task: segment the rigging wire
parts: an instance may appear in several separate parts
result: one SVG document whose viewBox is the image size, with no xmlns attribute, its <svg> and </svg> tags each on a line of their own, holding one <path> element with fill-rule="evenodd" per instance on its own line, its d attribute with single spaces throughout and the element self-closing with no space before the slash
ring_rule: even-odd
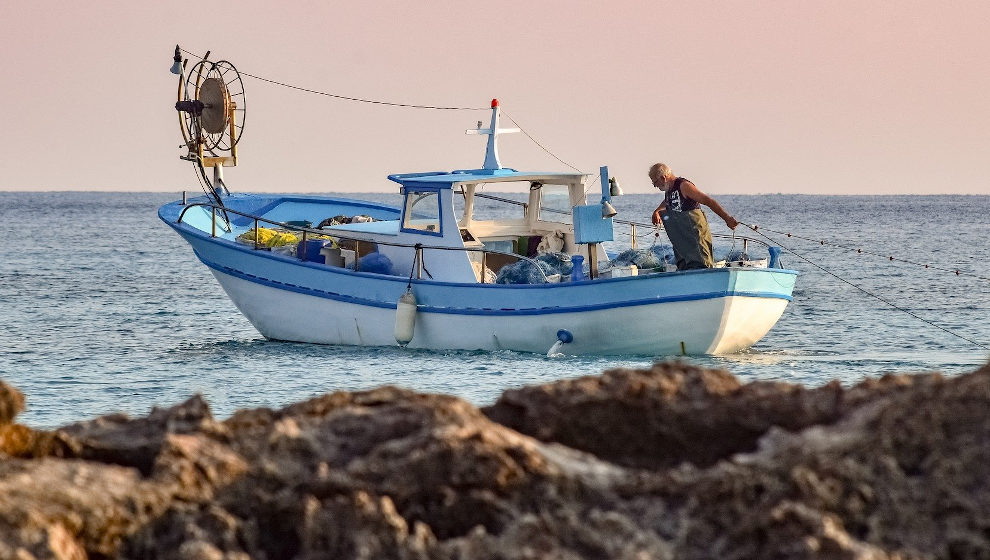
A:
<svg viewBox="0 0 990 560">
<path fill-rule="evenodd" d="M 600 180 L 600 175 L 596 174 L 594 180 L 586 186 L 584 193 L 586 197 L 591 190 Z"/>
<path fill-rule="evenodd" d="M 908 264 L 920 266 L 929 269 L 953 273 L 958 276 L 965 276 L 987 281 L 990 281 L 990 277 L 981 276 L 973 273 L 967 272 L 954 268 L 947 268 L 927 263 L 917 262 L 887 254 L 883 254 L 860 248 L 854 248 L 838 244 L 830 241 L 805 237 L 788 232 L 777 231 L 762 226 L 758 226 L 760 229 L 788 237 L 816 243 L 822 246 L 828 246 L 867 255 L 883 258 L 893 262 L 902 262 Z"/>
<path fill-rule="evenodd" d="M 206 193 L 208 198 L 221 208 L 221 213 L 229 231 L 231 227 L 230 219 L 226 211 L 225 206 L 217 191 L 216 187 L 208 177 L 202 159 L 197 157 L 195 162 L 198 170 L 197 178 L 201 177 L 200 184 Z M 221 187 L 226 191 L 228 195 L 230 194 L 225 185 L 221 182 Z"/>
<path fill-rule="evenodd" d="M 559 162 L 568 167 L 580 173 L 584 173 L 581 170 L 565 161 L 552 152 L 541 143 L 538 141 L 528 132 L 513 118 L 509 114 L 503 110 L 502 113 L 507 118 L 525 135 L 538 146 Z"/>
<path fill-rule="evenodd" d="M 441 106 L 422 105 L 374 100 L 347 96 L 305 88 L 266 78 L 246 72 L 240 72 L 244 75 L 262 81 L 288 88 L 343 100 L 390 106 L 409 108 L 441 110 L 486 110 L 489 108 L 479 107 L 463 107 Z"/>
<path fill-rule="evenodd" d="M 361 102 L 365 103 L 399 107 L 424 109 L 445 110 L 488 110 L 488 107 L 464 107 L 442 106 L 422 105 L 375 100 L 341 95 L 302 87 L 271 79 L 241 71 L 240 74 L 262 81 L 276 85 L 309 93 L 325 96 L 348 101 Z M 198 57 L 198 55 L 185 49 L 180 50 L 191 56 Z"/>
<path fill-rule="evenodd" d="M 738 222 L 763 237 L 775 245 L 780 247 L 789 253 L 840 281 L 882 302 L 895 309 L 903 312 L 929 325 L 972 344 L 984 350 L 990 350 L 989 347 L 941 326 L 920 316 L 917 314 L 892 302 L 841 277 L 791 249 L 781 244 L 776 240 L 762 233 L 759 226 Z"/>
<path fill-rule="evenodd" d="M 479 110 L 489 110 L 491 107 L 466 107 L 444 106 L 423 105 L 393 102 L 347 96 L 301 87 L 276 80 L 245 72 L 240 72 L 240 74 L 265 82 L 283 87 L 342 100 L 396 107 L 441 110 L 460 110 L 464 111 Z M 507 113 L 503 109 L 502 113 L 534 143 L 557 161 L 579 173 L 584 173 L 580 169 L 565 161 L 552 152 L 521 126 Z M 185 49 L 179 49 L 191 56 L 198 57 L 199 55 Z"/>
</svg>

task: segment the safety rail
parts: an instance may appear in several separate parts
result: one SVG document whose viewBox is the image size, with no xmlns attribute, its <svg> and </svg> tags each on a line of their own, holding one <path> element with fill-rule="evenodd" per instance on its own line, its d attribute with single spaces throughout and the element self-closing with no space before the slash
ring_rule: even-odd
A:
<svg viewBox="0 0 990 560">
<path fill-rule="evenodd" d="M 628 235 L 631 239 L 631 248 L 636 249 L 638 237 L 637 232 L 639 227 L 656 230 L 657 233 L 665 228 L 649 223 L 632 221 L 615 218 L 613 218 L 615 223 L 631 226 L 629 233 L 621 232 L 617 232 L 621 235 Z M 732 234 L 712 233 L 712 237 L 731 240 L 734 246 L 737 239 L 741 240 L 743 247 L 741 252 L 748 253 L 748 246 L 750 242 L 769 248 L 770 244 L 762 239 L 744 236 L 739 236 Z M 529 208 L 529 203 L 482 193 L 475 193 L 474 197 L 487 199 L 524 207 L 524 211 Z M 550 208 L 541 208 L 541 211 L 565 215 L 569 215 L 569 212 L 562 210 Z"/>
<path fill-rule="evenodd" d="M 307 234 L 331 237 L 334 242 L 341 239 L 355 242 L 355 248 L 354 270 L 359 272 L 360 243 L 368 243 L 387 246 L 413 248 L 416 252 L 414 260 L 416 278 L 421 280 L 423 271 L 426 267 L 423 263 L 424 250 L 464 251 L 482 253 L 480 283 L 486 283 L 485 273 L 488 255 L 493 254 L 502 255 L 529 262 L 538 270 L 546 282 L 550 282 L 547 276 L 535 259 L 513 253 L 482 248 L 464 247 L 448 247 L 431 245 L 402 243 L 383 241 L 373 241 L 340 234 L 335 230 L 331 233 L 326 230 L 305 227 L 272 220 L 211 203 L 205 202 L 185 204 L 176 222 L 181 224 L 186 212 L 192 207 L 209 207 L 211 212 L 211 237 L 216 237 L 217 228 L 216 223 L 218 210 L 226 214 L 233 214 L 254 220 L 254 249 L 258 251 L 261 247 L 259 240 L 259 224 L 263 223 L 268 224 L 292 231 L 302 232 L 302 243 L 307 242 Z M 410 277 L 414 274 L 411 270 Z"/>
<path fill-rule="evenodd" d="M 300 226 L 276 221 L 208 202 L 186 203 L 177 220 L 180 224 L 186 212 L 192 207 L 209 207 L 211 215 L 211 237 L 217 237 L 217 216 L 218 210 L 223 213 L 229 226 L 229 214 L 233 214 L 254 220 L 254 250 L 262 248 L 259 242 L 259 223 L 265 223 L 288 230 L 302 232 L 302 243 L 307 242 L 307 234 L 322 236 L 330 236 L 334 242 L 340 239 L 354 242 L 354 270 L 359 272 L 360 243 L 369 243 L 388 246 L 413 248 L 416 252 L 414 260 L 416 278 L 421 280 L 424 267 L 423 250 L 463 251 L 481 253 L 481 270 L 479 274 L 480 283 L 486 283 L 486 275 L 488 255 L 495 254 L 529 262 L 538 270 L 546 282 L 550 280 L 535 259 L 513 253 L 482 248 L 466 247 L 448 247 L 432 245 L 402 243 L 382 241 L 373 241 L 340 234 L 336 231 L 331 235 L 328 231 Z M 650 224 L 621 220 L 614 221 L 631 226 L 632 248 L 636 248 L 636 226 L 655 227 Z M 740 237 L 743 244 L 743 253 L 747 252 L 750 241 L 769 247 L 769 243 L 754 238 Z M 479 193 L 475 196 L 528 206 L 529 204 Z M 715 237 L 731 239 L 735 245 L 736 235 L 711 234 Z M 566 214 L 564 211 L 547 209 L 557 213 Z M 410 277 L 414 274 L 411 270 Z"/>
</svg>

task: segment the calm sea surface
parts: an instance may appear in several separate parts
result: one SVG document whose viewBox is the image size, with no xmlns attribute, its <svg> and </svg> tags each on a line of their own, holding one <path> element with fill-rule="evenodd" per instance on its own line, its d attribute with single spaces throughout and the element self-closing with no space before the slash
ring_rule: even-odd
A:
<svg viewBox="0 0 990 560">
<path fill-rule="evenodd" d="M 240 408 L 281 405 L 326 392 L 396 384 L 422 391 L 450 393 L 487 405 L 506 388 L 601 372 L 612 367 L 646 367 L 661 356 L 554 357 L 506 352 L 429 352 L 390 348 L 335 347 L 265 341 L 239 313 L 187 245 L 155 216 L 158 205 L 179 197 L 172 193 L 0 193 L 0 311 L 5 335 L 0 340 L 0 377 L 25 392 L 29 408 L 19 419 L 34 427 L 48 427 L 115 411 L 144 415 L 154 405 L 172 405 L 198 392 L 203 393 L 221 418 Z M 955 375 L 985 364 L 989 352 L 900 311 L 786 253 L 783 264 L 801 272 L 794 298 L 776 327 L 751 350 L 733 356 L 686 358 L 690 363 L 727 369 L 744 379 L 782 380 L 816 386 L 837 378 L 845 384 L 889 372 L 941 371 Z M 990 277 L 990 196 L 880 196 L 858 197 L 781 195 L 725 196 L 717 197 L 738 219 L 773 229 Z M 990 280 L 932 270 L 777 235 L 768 234 L 842 278 L 959 335 L 990 347 Z M 621 218 L 646 220 L 659 199 L 653 195 L 630 195 L 615 200 Z M 397 195 L 350 195 L 395 204 Z M 727 232 L 720 220 L 713 218 L 713 231 Z"/>
</svg>

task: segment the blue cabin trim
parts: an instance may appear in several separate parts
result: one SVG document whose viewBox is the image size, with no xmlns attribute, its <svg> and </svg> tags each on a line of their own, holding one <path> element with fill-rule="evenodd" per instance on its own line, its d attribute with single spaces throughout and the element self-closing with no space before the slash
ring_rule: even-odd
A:
<svg viewBox="0 0 990 560">
<path fill-rule="evenodd" d="M 544 172 L 522 172 L 509 168 L 500 169 L 486 169 L 458 170 L 447 172 L 436 172 L 397 174 L 388 175 L 387 178 L 406 187 L 420 188 L 424 186 L 433 186 L 450 190 L 455 183 L 474 183 L 490 182 L 497 177 L 499 181 L 528 180 L 533 177 L 557 177 L 571 179 L 585 175 L 581 173 Z"/>
<path fill-rule="evenodd" d="M 409 184 L 404 183 L 402 188 L 403 202 L 400 219 L 400 232 L 412 234 L 424 235 L 438 237 L 444 237 L 444 208 L 441 193 L 442 188 L 434 184 L 422 184 L 414 182 Z M 407 220 L 406 213 L 408 209 L 409 196 L 411 192 L 420 193 L 436 193 L 438 228 L 436 232 L 422 229 L 405 227 Z"/>
</svg>

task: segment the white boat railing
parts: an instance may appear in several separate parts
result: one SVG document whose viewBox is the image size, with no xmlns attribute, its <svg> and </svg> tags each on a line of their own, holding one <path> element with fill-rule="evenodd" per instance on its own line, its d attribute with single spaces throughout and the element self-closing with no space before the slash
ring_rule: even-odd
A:
<svg viewBox="0 0 990 560">
<path fill-rule="evenodd" d="M 626 225 L 630 228 L 628 233 L 619 231 L 619 235 L 625 235 L 629 236 L 631 240 L 630 244 L 633 249 L 637 248 L 638 233 L 638 228 L 641 227 L 648 230 L 665 231 L 661 226 L 656 226 L 650 223 L 632 221 L 615 218 L 613 218 L 614 223 Z M 742 242 L 742 253 L 748 252 L 748 246 L 750 242 L 766 247 L 770 247 L 770 244 L 761 239 L 731 234 L 711 233 L 714 238 L 726 239 L 730 240 L 734 243 L 738 240 Z M 509 204 L 523 207 L 524 211 L 528 210 L 529 203 L 496 196 L 483 193 L 475 193 L 473 197 L 487 199 Z M 557 209 L 543 207 L 541 211 L 569 216 L 569 212 Z"/>
<path fill-rule="evenodd" d="M 254 250 L 265 248 L 259 241 L 259 225 L 263 223 L 291 231 L 299 231 L 302 235 L 301 243 L 306 243 L 308 235 L 330 237 L 332 241 L 345 240 L 354 242 L 354 270 L 359 272 L 360 243 L 411 248 L 416 251 L 414 263 L 418 263 L 410 275 L 414 273 L 417 279 L 421 279 L 425 268 L 423 257 L 425 250 L 461 251 L 482 253 L 480 283 L 486 283 L 485 272 L 489 254 L 497 254 L 529 262 L 539 271 L 546 283 L 551 281 L 535 259 L 513 253 L 483 248 L 438 246 L 419 243 L 414 244 L 363 239 L 346 235 L 341 235 L 335 230 L 325 230 L 305 227 L 269 219 L 208 202 L 186 203 L 176 221 L 181 224 L 186 212 L 192 207 L 210 208 L 211 218 L 211 237 L 217 238 L 217 217 L 218 211 L 225 215 L 233 214 L 254 220 Z"/>
<path fill-rule="evenodd" d="M 483 248 L 463 247 L 453 247 L 368 240 L 340 234 L 336 231 L 331 233 L 326 230 L 305 227 L 269 219 L 208 202 L 185 203 L 176 223 L 181 223 L 186 212 L 192 207 L 209 207 L 211 215 L 211 237 L 217 237 L 217 213 L 222 213 L 229 225 L 229 214 L 233 214 L 254 220 L 254 249 L 258 250 L 263 247 L 259 240 L 259 224 L 265 223 L 290 231 L 301 232 L 303 244 L 307 241 L 307 235 L 314 235 L 331 237 L 333 241 L 346 240 L 354 243 L 354 271 L 360 271 L 359 263 L 361 243 L 410 248 L 416 250 L 414 263 L 419 263 L 410 274 L 421 280 L 424 267 L 423 250 L 463 251 L 481 253 L 481 271 L 479 275 L 479 283 L 487 283 L 486 273 L 489 254 L 503 255 L 514 259 L 528 261 L 539 271 L 545 282 L 550 282 L 545 272 L 535 259 L 514 253 Z M 734 247 L 737 240 L 742 240 L 742 253 L 747 253 L 749 243 L 753 242 L 769 248 L 770 244 L 759 239 L 732 235 L 713 233 L 713 237 L 731 239 Z M 663 229 L 646 223 L 615 219 L 616 223 L 629 225 L 632 248 L 636 249 L 637 227 L 654 228 L 658 233 Z M 476 192 L 475 196 L 521 206 L 528 207 L 528 203 Z M 568 214 L 564 211 L 546 208 L 549 212 Z"/>
</svg>

